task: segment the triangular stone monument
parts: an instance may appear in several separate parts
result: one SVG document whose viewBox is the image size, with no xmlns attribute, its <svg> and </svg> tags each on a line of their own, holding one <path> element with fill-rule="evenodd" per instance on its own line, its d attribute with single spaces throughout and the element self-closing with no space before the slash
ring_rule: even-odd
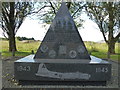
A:
<svg viewBox="0 0 120 90">
<path fill-rule="evenodd" d="M 42 43 L 41 44 L 36 54 L 35 55 L 34 59 L 49 59 L 47 58 L 52 59 L 85 59 L 90 60 L 90 57 L 87 50 L 86 49 L 86 48 L 79 33 L 74 21 L 73 22 L 73 18 L 72 18 L 66 5 L 65 6 L 65 2 L 63 2 L 55 17 L 55 18 L 49 28 L 48 31 L 45 36 Z"/>
<path fill-rule="evenodd" d="M 55 18 L 41 44 L 36 54 L 27 56 L 14 62 L 14 71 L 15 77 L 16 79 L 24 82 L 27 81 L 31 83 L 31 81 L 36 81 L 43 84 L 43 81 L 46 86 L 46 84 L 55 85 L 59 85 L 60 83 L 63 85 L 68 85 L 72 84 L 77 85 L 77 84 L 86 85 L 94 85 L 98 84 L 101 85 L 105 85 L 107 80 L 108 81 L 109 81 L 111 77 L 111 64 L 108 62 L 99 58 L 93 56 L 89 56 L 89 55 L 83 42 L 75 24 L 71 16 L 65 3 L 62 3 L 62 4 Z"/>
</svg>

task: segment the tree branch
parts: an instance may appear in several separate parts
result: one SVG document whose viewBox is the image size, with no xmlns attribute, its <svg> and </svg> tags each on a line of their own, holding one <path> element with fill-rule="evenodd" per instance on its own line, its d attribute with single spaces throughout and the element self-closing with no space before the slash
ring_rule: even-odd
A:
<svg viewBox="0 0 120 90">
<path fill-rule="evenodd" d="M 53 10 L 54 14 L 56 14 L 56 11 L 52 3 L 50 2 L 49 2 Z"/>
<path fill-rule="evenodd" d="M 3 5 L 5 4 L 2 4 L 2 8 L 7 15 L 8 17 L 9 14 L 7 8 Z"/>
<path fill-rule="evenodd" d="M 102 20 L 100 24 L 98 24 L 98 25 L 100 29 L 101 33 L 102 31 L 103 37 L 106 43 L 108 43 L 108 39 L 107 41 L 104 31 L 102 27 Z"/>
<path fill-rule="evenodd" d="M 16 26 L 15 31 L 15 35 L 22 24 L 23 22 L 23 19 L 26 17 L 22 17 L 20 21 L 19 22 L 18 26 Z"/>
<path fill-rule="evenodd" d="M 74 12 L 75 13 L 71 16 L 74 17 L 77 12 L 86 5 L 81 6 L 83 7 L 78 6 L 80 7 Z"/>
<path fill-rule="evenodd" d="M 68 2 L 67 4 L 68 10 L 70 8 L 71 4 L 71 2 Z"/>
<path fill-rule="evenodd" d="M 120 36 L 120 31 L 118 34 L 114 39 L 115 43 L 117 41 Z"/>
<path fill-rule="evenodd" d="M 3 24 L 2 27 L 3 32 L 7 33 L 9 36 L 9 32 Z"/>
<path fill-rule="evenodd" d="M 2 14 L 4 15 L 2 15 L 5 21 L 8 23 L 8 20 L 4 10 L 2 8 Z"/>
<path fill-rule="evenodd" d="M 3 35 L 7 40 L 8 38 L 3 31 Z"/>
<path fill-rule="evenodd" d="M 27 7 L 28 3 L 26 4 L 24 4 L 23 8 L 20 8 L 20 3 L 18 3 L 15 5 L 17 9 L 17 5 L 19 7 L 19 11 L 16 11 L 15 18 L 20 14 L 21 11 L 24 15 L 24 12 Z"/>
<path fill-rule="evenodd" d="M 45 6 L 47 5 L 44 6 L 37 11 L 32 12 L 28 13 L 25 15 L 23 16 L 26 17 L 28 15 L 32 14 L 37 13 L 46 7 L 51 7 L 49 6 Z"/>
</svg>

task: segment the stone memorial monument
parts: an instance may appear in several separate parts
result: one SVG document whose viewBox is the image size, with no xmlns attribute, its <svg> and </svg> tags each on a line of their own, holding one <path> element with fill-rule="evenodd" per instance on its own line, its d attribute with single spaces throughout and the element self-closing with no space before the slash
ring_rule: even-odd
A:
<svg viewBox="0 0 120 90">
<path fill-rule="evenodd" d="M 98 83 L 100 82 L 104 83 L 109 80 L 110 80 L 111 76 L 111 64 L 108 62 L 99 58 L 92 56 L 89 55 L 87 50 L 84 44 L 73 19 L 70 14 L 68 9 L 64 2 L 63 2 L 47 32 L 42 42 L 35 55 L 30 55 L 14 62 L 15 79 L 20 80 L 44 81 L 48 81 L 52 83 L 53 81 L 56 82 L 61 82 L 59 81 L 66 82 L 83 82 L 88 83 L 88 82 L 92 83 L 94 82 Z"/>
</svg>

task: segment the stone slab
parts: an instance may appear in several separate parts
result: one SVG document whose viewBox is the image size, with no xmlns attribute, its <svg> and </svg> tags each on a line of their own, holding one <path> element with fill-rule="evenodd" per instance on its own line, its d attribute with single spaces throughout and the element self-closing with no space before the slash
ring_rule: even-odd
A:
<svg viewBox="0 0 120 90">
<path fill-rule="evenodd" d="M 47 59 L 41 59 L 37 60 L 33 59 L 34 55 L 30 55 L 26 57 L 19 60 L 15 61 L 14 65 L 15 77 L 18 80 L 28 80 L 45 81 L 106 81 L 110 80 L 111 76 L 111 64 L 108 62 L 101 59 L 97 58 L 93 56 L 91 56 L 91 61 L 89 62 L 80 62 L 82 61 L 78 59 L 78 60 L 65 59 L 65 60 Z M 85 61 L 84 59 L 83 61 Z"/>
<path fill-rule="evenodd" d="M 65 2 L 63 3 L 62 3 L 57 13 L 46 34 L 35 55 L 34 59 L 45 59 L 49 58 L 50 59 L 76 59 L 74 60 L 79 59 L 86 59 L 90 61 L 90 55 L 89 55 L 87 50 L 81 37 L 78 30 L 72 17 L 70 14 L 70 13 L 67 7 Z"/>
</svg>

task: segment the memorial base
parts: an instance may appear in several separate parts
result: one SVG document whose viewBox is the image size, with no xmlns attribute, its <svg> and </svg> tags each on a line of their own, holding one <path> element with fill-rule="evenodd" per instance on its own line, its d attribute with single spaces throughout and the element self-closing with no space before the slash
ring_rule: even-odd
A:
<svg viewBox="0 0 120 90">
<path fill-rule="evenodd" d="M 76 84 L 87 84 L 91 83 L 91 84 L 96 82 L 97 83 L 105 83 L 105 82 L 110 80 L 111 76 L 111 64 L 108 62 L 101 59 L 97 58 L 93 56 L 91 56 L 91 60 L 89 62 L 86 60 L 78 60 L 72 59 L 68 60 L 60 59 L 62 60 L 54 59 L 45 59 L 47 60 L 41 59 L 37 60 L 33 59 L 34 55 L 30 55 L 26 57 L 25 57 L 14 62 L 14 74 L 16 79 L 20 81 L 35 81 L 40 83 L 41 81 L 42 83 L 45 82 L 47 84 L 57 84 L 57 83 L 54 82 L 59 82 L 58 84 L 66 84 L 66 82 L 68 83 L 76 82 Z"/>
<path fill-rule="evenodd" d="M 63 81 L 65 82 L 61 81 L 40 81 L 26 80 L 19 80 L 19 84 L 22 85 L 47 85 L 54 86 L 59 85 L 63 86 L 61 85 L 66 86 L 106 86 L 106 81 Z"/>
</svg>

